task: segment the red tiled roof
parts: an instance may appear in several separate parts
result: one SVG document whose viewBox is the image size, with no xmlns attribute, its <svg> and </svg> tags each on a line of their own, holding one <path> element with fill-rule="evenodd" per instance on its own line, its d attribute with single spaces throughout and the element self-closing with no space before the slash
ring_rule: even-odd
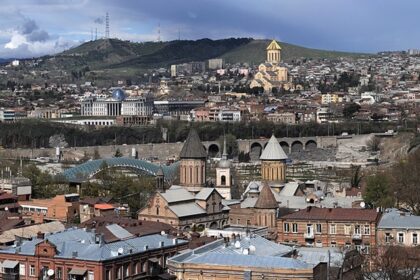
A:
<svg viewBox="0 0 420 280">
<path fill-rule="evenodd" d="M 110 210 L 116 208 L 113 205 L 109 204 L 101 203 L 103 204 L 95 204 L 94 207 L 95 209 L 106 210 Z"/>
<path fill-rule="evenodd" d="M 341 208 L 327 208 L 307 207 L 309 208 L 299 210 L 299 211 L 283 216 L 282 219 L 289 220 L 318 220 L 341 221 L 363 221 L 372 222 L 376 221 L 381 214 L 374 209 Z"/>
</svg>

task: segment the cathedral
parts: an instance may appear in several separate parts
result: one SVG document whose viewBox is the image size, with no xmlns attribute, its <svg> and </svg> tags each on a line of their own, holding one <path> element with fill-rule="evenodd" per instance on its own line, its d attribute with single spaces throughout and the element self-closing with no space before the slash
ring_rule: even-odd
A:
<svg viewBox="0 0 420 280">
<path fill-rule="evenodd" d="M 286 67 L 281 66 L 281 47 L 274 39 L 266 49 L 267 55 L 266 62 L 259 65 L 258 70 L 253 79 L 250 85 L 251 88 L 258 87 L 263 87 L 265 92 L 272 92 L 272 89 L 275 88 L 288 87 L 288 71 Z"/>
</svg>

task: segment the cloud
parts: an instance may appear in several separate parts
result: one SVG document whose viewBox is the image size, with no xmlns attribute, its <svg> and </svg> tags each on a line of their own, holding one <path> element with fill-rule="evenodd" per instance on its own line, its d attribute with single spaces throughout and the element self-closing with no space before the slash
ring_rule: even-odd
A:
<svg viewBox="0 0 420 280">
<path fill-rule="evenodd" d="M 56 53 L 62 51 L 80 43 L 78 41 L 66 39 L 61 36 L 52 36 L 46 31 L 40 28 L 35 20 L 21 15 L 21 24 L 10 31 L 2 31 L 3 36 L 10 35 L 2 47 L 0 44 L 0 57 L 5 57 L 24 58 Z"/>
<path fill-rule="evenodd" d="M 96 18 L 94 19 L 94 23 L 99 24 L 103 24 L 104 23 L 104 19 L 101 17 Z"/>
</svg>

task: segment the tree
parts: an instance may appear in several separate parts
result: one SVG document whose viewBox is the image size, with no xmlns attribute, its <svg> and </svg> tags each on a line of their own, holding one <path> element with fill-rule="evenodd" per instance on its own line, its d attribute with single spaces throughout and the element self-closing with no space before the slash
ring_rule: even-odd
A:
<svg viewBox="0 0 420 280">
<path fill-rule="evenodd" d="M 367 146 L 370 151 L 376 152 L 380 150 L 381 139 L 380 138 L 373 135 L 367 142 Z"/>
<path fill-rule="evenodd" d="M 348 119 L 350 119 L 354 117 L 355 113 L 356 113 L 360 110 L 361 106 L 356 103 L 349 103 L 345 105 L 343 111 L 343 116 Z"/>
<path fill-rule="evenodd" d="M 360 184 L 363 178 L 360 171 L 361 171 L 361 166 L 353 166 L 353 165 L 351 166 L 352 172 L 351 182 L 351 187 L 354 187 L 359 188 L 360 186 Z"/>
<path fill-rule="evenodd" d="M 122 157 L 123 155 L 118 147 L 114 155 L 114 157 Z"/>
<path fill-rule="evenodd" d="M 96 160 L 101 158 L 101 156 L 100 156 L 98 148 L 96 147 L 94 150 L 93 159 Z"/>
<path fill-rule="evenodd" d="M 420 149 L 417 149 L 414 153 L 410 154 L 407 158 L 402 160 L 398 163 L 394 165 L 390 171 L 394 192 L 399 203 L 401 203 L 415 214 L 420 216 L 420 184 L 419 186 L 420 178 Z"/>
<path fill-rule="evenodd" d="M 394 206 L 394 199 L 390 185 L 389 180 L 387 175 L 383 173 L 377 173 L 379 174 L 372 175 L 367 178 L 367 183 L 365 194 L 363 195 L 364 201 L 373 207 L 381 207 L 388 208 Z"/>
</svg>

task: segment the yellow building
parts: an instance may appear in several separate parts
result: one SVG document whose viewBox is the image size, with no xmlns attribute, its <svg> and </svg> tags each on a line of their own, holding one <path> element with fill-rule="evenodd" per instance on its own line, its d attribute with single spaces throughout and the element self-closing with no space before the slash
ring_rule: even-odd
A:
<svg viewBox="0 0 420 280">
<path fill-rule="evenodd" d="M 259 65 L 258 70 L 253 79 L 250 85 L 251 88 L 258 87 L 263 87 L 265 92 L 271 92 L 273 87 L 280 87 L 287 83 L 288 79 L 288 75 L 287 68 L 280 66 L 281 58 L 281 48 L 279 44 L 274 40 L 268 45 L 267 50 L 267 57 L 266 62 Z"/>
</svg>

